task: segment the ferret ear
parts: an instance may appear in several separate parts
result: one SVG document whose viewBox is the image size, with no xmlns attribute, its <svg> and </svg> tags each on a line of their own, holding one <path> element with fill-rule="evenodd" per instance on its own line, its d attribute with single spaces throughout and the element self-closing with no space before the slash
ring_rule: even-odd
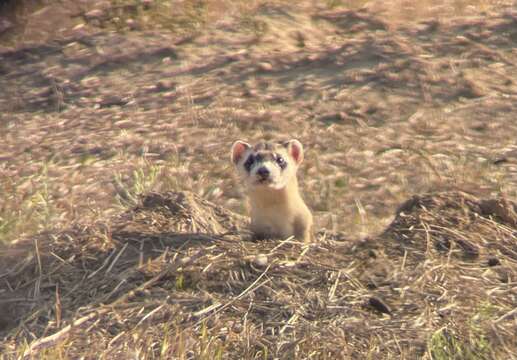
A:
<svg viewBox="0 0 517 360">
<path fill-rule="evenodd" d="M 235 142 L 234 142 L 232 146 L 231 153 L 231 161 L 236 165 L 241 159 L 245 151 L 251 148 L 251 146 L 247 143 L 239 140 Z"/>
<path fill-rule="evenodd" d="M 287 148 L 288 152 L 298 165 L 302 163 L 303 159 L 304 159 L 303 146 L 298 140 L 294 139 L 288 141 L 283 145 Z"/>
</svg>

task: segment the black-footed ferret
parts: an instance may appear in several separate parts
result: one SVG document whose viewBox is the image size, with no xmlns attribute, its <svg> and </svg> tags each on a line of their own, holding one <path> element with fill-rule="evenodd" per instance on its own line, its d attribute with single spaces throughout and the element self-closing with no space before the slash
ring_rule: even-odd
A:
<svg viewBox="0 0 517 360">
<path fill-rule="evenodd" d="M 294 139 L 283 143 L 261 142 L 254 146 L 242 141 L 237 141 L 232 145 L 231 158 L 247 188 L 251 211 L 251 230 L 257 238 L 287 238 L 293 235 L 296 239 L 310 242 L 312 237 L 312 214 L 300 195 L 296 172 L 303 159 L 303 146 L 299 141 Z"/>
</svg>

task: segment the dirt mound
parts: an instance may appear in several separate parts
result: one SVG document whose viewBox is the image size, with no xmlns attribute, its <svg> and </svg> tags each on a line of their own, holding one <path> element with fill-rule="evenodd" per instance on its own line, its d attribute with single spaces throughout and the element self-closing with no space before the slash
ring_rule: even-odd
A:
<svg viewBox="0 0 517 360">
<path fill-rule="evenodd" d="M 479 259 L 503 254 L 513 261 L 517 261 L 514 234 L 517 218 L 514 204 L 504 199 L 498 199 L 480 200 L 473 196 L 462 192 L 448 192 L 431 195 L 416 196 L 407 201 L 398 209 L 396 218 L 383 235 L 384 238 L 397 240 L 400 252 L 405 252 L 416 259 L 424 260 L 428 252 L 435 251 L 452 255 L 465 259 Z"/>
<path fill-rule="evenodd" d="M 164 230 L 177 234 L 208 234 L 215 236 L 230 232 L 235 232 L 243 222 L 244 218 L 225 209 L 217 206 L 189 192 L 169 192 L 164 194 L 152 193 L 143 198 L 141 204 L 129 212 L 122 215 L 117 221 L 119 231 L 140 232 L 144 234 L 163 234 Z"/>
<path fill-rule="evenodd" d="M 153 193 L 142 198 L 139 205 L 109 221 L 56 234 L 45 234 L 19 243 L 2 253 L 0 277 L 6 288 L 0 292 L 2 351 L 9 359 L 24 355 L 97 358 L 101 354 L 107 358 L 118 358 L 137 353 L 142 357 L 227 358 L 298 358 L 310 352 L 320 358 L 378 356 L 408 358 L 419 356 L 476 356 L 480 358 L 494 358 L 513 352 L 515 298 L 512 293 L 517 272 L 517 251 L 514 205 L 504 200 L 481 200 L 460 192 L 441 193 L 414 197 L 401 206 L 391 226 L 377 238 L 349 241 L 339 235 L 320 232 L 318 242 L 308 245 L 287 239 L 252 242 L 239 235 L 246 222 L 243 218 L 187 192 Z"/>
</svg>

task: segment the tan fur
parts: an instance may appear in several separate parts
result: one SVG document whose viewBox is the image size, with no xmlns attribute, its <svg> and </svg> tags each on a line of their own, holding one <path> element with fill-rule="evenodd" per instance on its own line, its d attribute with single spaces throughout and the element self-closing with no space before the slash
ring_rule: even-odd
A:
<svg viewBox="0 0 517 360">
<path fill-rule="evenodd" d="M 243 151 L 241 147 L 236 155 L 232 149 L 232 159 L 239 170 L 242 178 L 246 180 L 251 211 L 251 230 L 257 238 L 280 238 L 284 239 L 293 236 L 297 239 L 306 242 L 310 242 L 312 237 L 312 214 L 300 195 L 296 173 L 299 164 L 303 159 L 303 152 L 298 159 L 294 159 L 289 152 L 289 145 L 274 144 L 266 146 L 266 151 L 283 156 L 288 162 L 289 169 L 276 175 L 279 186 L 261 186 L 253 183 L 252 176 L 244 170 L 243 164 L 250 153 L 264 149 L 260 143 L 253 148 L 246 144 L 241 142 L 237 146 L 249 146 Z M 301 144 L 298 143 L 301 151 Z"/>
</svg>

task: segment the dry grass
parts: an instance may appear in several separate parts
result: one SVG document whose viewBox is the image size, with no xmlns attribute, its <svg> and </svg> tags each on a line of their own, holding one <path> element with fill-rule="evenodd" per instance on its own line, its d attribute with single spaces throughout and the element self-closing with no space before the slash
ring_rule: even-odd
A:
<svg viewBox="0 0 517 360">
<path fill-rule="evenodd" d="M 358 10 L 362 3 L 328 3 L 241 2 L 229 12 L 229 1 L 183 2 L 170 14 L 167 2 L 156 1 L 147 9 L 130 1 L 118 1 L 104 8 L 101 18 L 85 15 L 96 6 L 78 9 L 65 1 L 59 13 L 40 8 L 25 25 L 25 45 L 0 50 L 0 180 L 0 242 L 10 245 L 0 259 L 0 296 L 4 358 L 18 358 L 39 340 L 60 333 L 57 343 L 35 350 L 38 358 L 98 357 L 185 358 L 357 358 L 505 358 L 517 356 L 510 335 L 514 325 L 515 227 L 508 203 L 487 211 L 488 202 L 471 198 L 459 189 L 482 198 L 517 198 L 515 148 L 517 89 L 516 14 L 503 6 L 480 2 L 474 6 L 439 4 L 413 9 L 406 2 L 386 8 L 369 1 L 368 9 Z M 228 159 L 229 146 L 237 137 L 253 141 L 262 138 L 298 137 L 308 149 L 300 175 L 306 200 L 315 213 L 320 242 L 307 247 L 285 239 L 261 243 L 249 242 L 242 233 L 243 195 Z M 36 19 L 51 19 L 50 13 L 60 17 L 64 30 L 32 37 L 34 27 L 45 25 Z M 412 195 L 447 190 L 443 195 L 423 196 L 392 222 L 397 207 Z M 139 203 L 140 193 L 157 192 L 146 204 Z M 185 201 L 165 191 L 187 191 Z M 71 18 L 69 10 L 81 13 Z"/>
<path fill-rule="evenodd" d="M 517 253 L 515 249 L 516 206 L 506 201 L 479 200 L 465 193 L 451 192 L 414 197 L 400 208 L 394 221 L 380 237 L 363 240 L 352 240 L 336 234 L 320 231 L 317 243 L 308 245 L 288 239 L 252 242 L 241 235 L 245 221 L 240 217 L 188 193 L 149 194 L 134 208 L 107 222 L 34 238 L 11 248 L 3 259 L 11 266 L 0 276 L 12 291 L 1 296 L 5 302 L 0 318 L 5 329 L 3 352 L 5 357 L 94 358 L 136 357 L 143 359 L 166 358 L 357 358 L 380 357 L 384 358 L 483 359 L 516 357 L 514 340 L 515 300 L 513 294 L 517 272 Z M 23 262 L 16 257 L 26 252 Z"/>
</svg>

